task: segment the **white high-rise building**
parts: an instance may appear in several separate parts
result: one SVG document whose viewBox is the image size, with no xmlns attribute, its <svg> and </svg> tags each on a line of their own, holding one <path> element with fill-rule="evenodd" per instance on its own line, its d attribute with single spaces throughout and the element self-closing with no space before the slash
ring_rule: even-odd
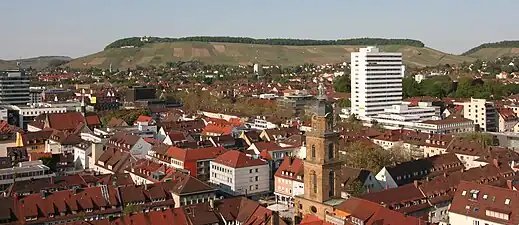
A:
<svg viewBox="0 0 519 225">
<path fill-rule="evenodd" d="M 398 53 L 380 52 L 378 48 L 370 46 L 365 48 L 360 48 L 359 52 L 351 52 L 351 97 L 352 113 L 357 115 L 359 119 L 366 120 L 378 114 L 383 113 L 385 109 L 389 108 L 393 105 L 400 105 L 402 101 L 402 79 L 404 75 L 404 67 L 402 61 L 402 54 Z"/>
</svg>

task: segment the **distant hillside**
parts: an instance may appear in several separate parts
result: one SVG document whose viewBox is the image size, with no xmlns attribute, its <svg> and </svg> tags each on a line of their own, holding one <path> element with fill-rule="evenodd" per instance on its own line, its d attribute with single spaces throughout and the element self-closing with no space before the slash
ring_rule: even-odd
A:
<svg viewBox="0 0 519 225">
<path fill-rule="evenodd" d="M 128 47 L 130 46 L 135 47 L 141 47 L 146 44 L 155 43 L 195 42 L 207 42 L 230 43 L 248 44 L 275 45 L 298 46 L 338 45 L 403 45 L 419 47 L 424 47 L 425 45 L 421 41 L 409 39 L 393 39 L 371 38 L 340 39 L 338 40 L 321 40 L 299 39 L 270 38 L 266 39 L 257 39 L 245 37 L 206 36 L 196 36 L 194 37 L 171 38 L 151 37 L 132 37 L 120 39 L 106 46 L 104 49 Z"/>
<path fill-rule="evenodd" d="M 486 43 L 482 44 L 462 54 L 462 55 L 480 59 L 489 60 L 495 59 L 500 57 L 509 56 L 519 56 L 519 41 L 500 41 L 502 42 Z"/>
<path fill-rule="evenodd" d="M 206 42 L 184 42 L 147 43 L 139 47 L 116 48 L 108 47 L 103 51 L 73 60 L 65 65 L 75 68 L 86 68 L 91 67 L 108 68 L 111 63 L 113 68 L 130 68 L 138 66 L 161 65 L 166 65 L 167 62 L 195 60 L 210 64 L 249 64 L 253 63 L 291 65 L 310 63 L 323 64 L 350 61 L 350 53 L 365 45 L 325 45 L 305 46 L 283 45 L 247 44 L 237 43 Z M 409 65 L 417 67 L 432 66 L 440 64 L 455 64 L 475 60 L 470 57 L 451 55 L 430 48 L 405 45 L 387 45 L 379 44 L 383 51 L 402 52 L 404 56 L 404 62 Z M 377 45 L 375 42 L 368 45 Z"/>
<path fill-rule="evenodd" d="M 18 61 L 20 63 L 20 67 L 25 68 L 31 68 L 40 69 L 45 68 L 51 66 L 56 66 L 67 63 L 68 62 L 72 60 L 72 58 L 65 56 L 41 56 L 39 57 L 29 58 L 17 60 L 0 60 L 0 69 L 17 69 L 17 65 Z"/>
</svg>

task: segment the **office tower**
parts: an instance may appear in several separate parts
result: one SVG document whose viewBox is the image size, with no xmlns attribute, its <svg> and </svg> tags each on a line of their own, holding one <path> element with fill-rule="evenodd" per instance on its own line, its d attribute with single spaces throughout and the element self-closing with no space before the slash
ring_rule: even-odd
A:
<svg viewBox="0 0 519 225">
<path fill-rule="evenodd" d="M 0 104 L 5 105 L 27 105 L 30 101 L 29 81 L 29 76 L 25 72 L 17 70 L 9 70 L 5 71 L 0 71 Z"/>
<path fill-rule="evenodd" d="M 384 109 L 389 108 L 393 105 L 397 105 L 401 104 L 402 98 L 402 80 L 404 73 L 404 67 L 402 61 L 402 53 L 397 53 L 381 52 L 378 48 L 370 46 L 365 48 L 360 48 L 358 52 L 351 52 L 351 97 L 352 113 L 357 115 L 359 119 L 367 120 L 376 115 L 384 112 Z"/>
</svg>

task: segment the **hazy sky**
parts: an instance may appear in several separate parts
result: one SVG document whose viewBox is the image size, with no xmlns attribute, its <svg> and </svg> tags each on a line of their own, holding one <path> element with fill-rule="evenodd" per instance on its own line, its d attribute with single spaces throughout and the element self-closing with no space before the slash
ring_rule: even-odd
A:
<svg viewBox="0 0 519 225">
<path fill-rule="evenodd" d="M 198 35 L 227 36 L 308 38 L 313 39 L 330 39 L 364 37 L 410 38 L 422 40 L 427 46 L 452 53 L 460 53 L 484 42 L 519 39 L 518 23 L 515 18 L 519 5 L 519 1 L 515 0 L 490 1 L 486 0 L 445 0 L 423 1 L 403 0 L 261 0 L 257 1 L 243 0 L 4 0 L 0 7 L 0 59 L 9 59 L 47 55 L 64 55 L 76 57 L 100 51 L 109 43 L 119 38 L 131 36 L 164 36 L 173 37 Z"/>
</svg>

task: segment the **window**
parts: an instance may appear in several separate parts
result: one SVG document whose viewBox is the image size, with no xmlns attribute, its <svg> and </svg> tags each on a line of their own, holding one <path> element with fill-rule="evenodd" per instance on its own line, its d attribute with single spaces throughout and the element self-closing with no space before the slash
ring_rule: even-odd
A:
<svg viewBox="0 0 519 225">
<path fill-rule="evenodd" d="M 317 193 L 317 177 L 315 171 L 311 170 L 313 171 L 310 172 L 313 179 L 312 178 L 313 186 L 313 192 L 316 193 Z"/>
<path fill-rule="evenodd" d="M 316 153 L 315 146 L 316 145 L 312 144 L 311 149 L 311 154 L 312 158 L 315 158 L 316 157 Z"/>
<path fill-rule="evenodd" d="M 334 144 L 332 143 L 331 142 L 328 146 L 328 151 L 329 159 L 333 159 L 334 157 Z"/>
<path fill-rule="evenodd" d="M 259 179 L 257 175 L 255 178 L 255 181 L 258 181 Z"/>
<path fill-rule="evenodd" d="M 258 173 L 259 171 L 258 167 L 257 169 L 256 167 L 255 172 Z"/>
<path fill-rule="evenodd" d="M 477 220 L 473 221 L 473 225 L 480 225 L 479 222 L 480 221 L 475 221 Z"/>
<path fill-rule="evenodd" d="M 257 191 L 259 188 L 259 187 L 256 183 L 255 188 Z"/>
<path fill-rule="evenodd" d="M 250 169 L 250 173 L 254 172 L 252 171 L 254 170 Z"/>
</svg>

